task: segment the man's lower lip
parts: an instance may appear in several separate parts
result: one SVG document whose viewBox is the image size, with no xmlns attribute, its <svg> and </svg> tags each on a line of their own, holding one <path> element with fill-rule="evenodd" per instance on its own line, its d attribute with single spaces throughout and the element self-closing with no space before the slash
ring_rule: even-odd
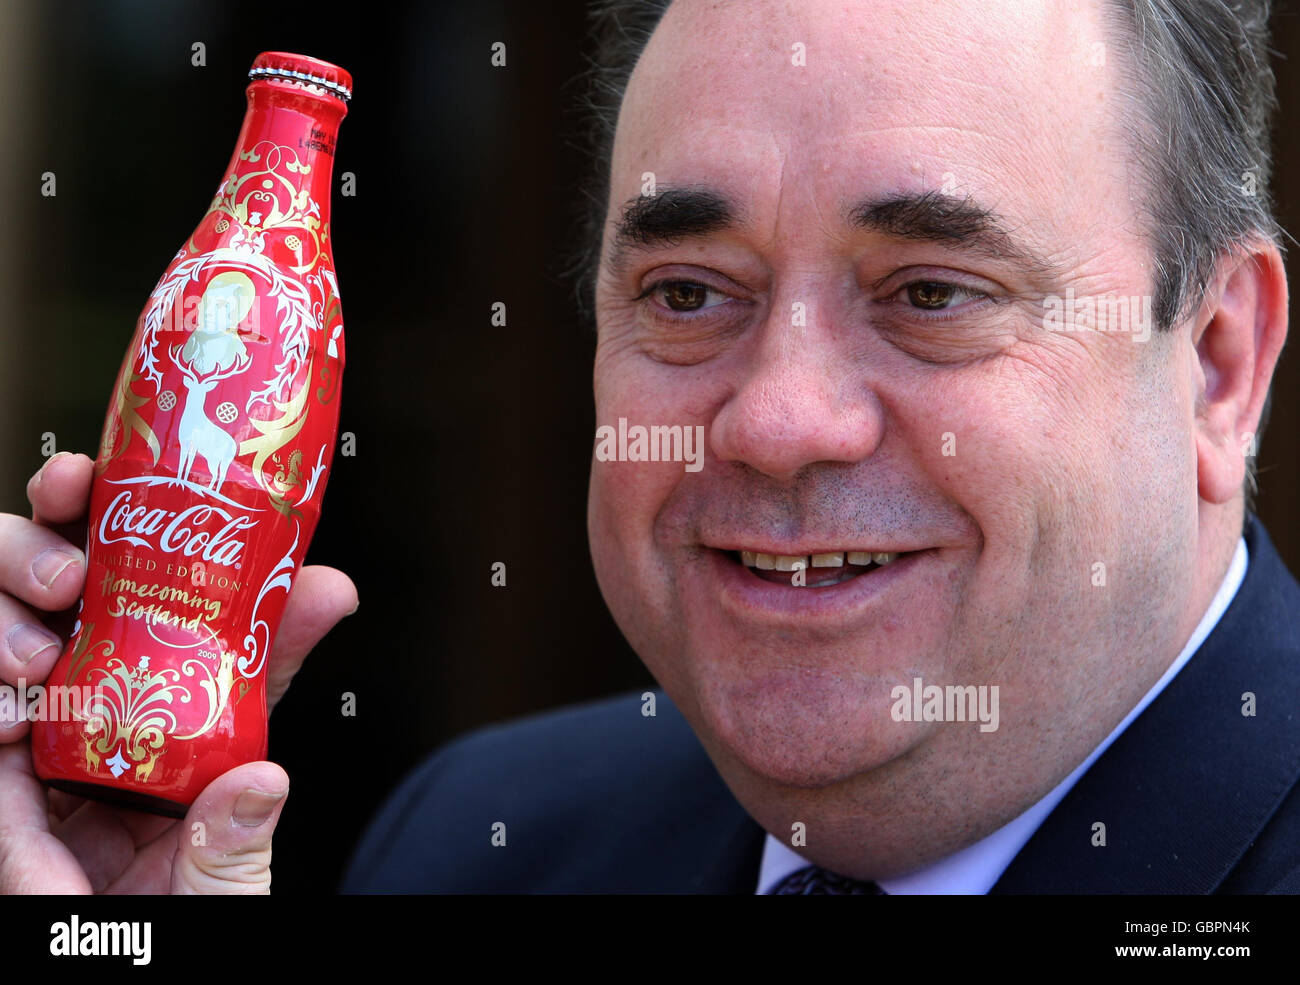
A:
<svg viewBox="0 0 1300 985">
<path fill-rule="evenodd" d="M 791 572 L 791 584 L 772 583 L 761 578 L 737 560 L 732 552 L 708 548 L 704 570 L 724 608 L 740 618 L 786 624 L 808 621 L 817 624 L 849 619 L 878 607 L 882 599 L 919 564 L 923 563 L 935 553 L 934 549 L 905 553 L 887 565 L 869 569 L 864 573 L 836 584 L 821 587 L 793 585 L 795 572 Z"/>
</svg>

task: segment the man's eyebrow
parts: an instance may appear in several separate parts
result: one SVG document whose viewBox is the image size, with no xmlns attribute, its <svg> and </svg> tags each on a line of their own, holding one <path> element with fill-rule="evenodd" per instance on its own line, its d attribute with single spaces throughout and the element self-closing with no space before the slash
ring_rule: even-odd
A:
<svg viewBox="0 0 1300 985">
<path fill-rule="evenodd" d="M 848 222 L 855 227 L 903 239 L 942 244 L 990 259 L 1008 262 L 1035 272 L 1048 272 L 1056 266 L 1018 240 L 997 214 L 969 198 L 959 198 L 930 191 L 922 193 L 901 193 L 862 201 L 849 211 Z"/>
<path fill-rule="evenodd" d="M 1007 262 L 1037 273 L 1051 272 L 1056 266 L 1019 241 L 997 214 L 972 199 L 949 196 L 935 190 L 921 193 L 897 193 L 861 201 L 848 212 L 847 221 L 851 226 L 902 239 L 938 243 L 990 259 Z M 616 273 L 621 272 L 631 252 L 675 244 L 684 239 L 703 236 L 737 225 L 741 214 L 730 198 L 709 187 L 661 187 L 655 196 L 638 196 L 625 203 L 616 225 L 608 266 Z"/>
<path fill-rule="evenodd" d="M 614 271 L 620 271 L 631 251 L 675 244 L 686 238 L 706 235 L 734 225 L 738 220 L 739 211 L 726 196 L 715 190 L 703 187 L 661 187 L 656 195 L 639 197 L 626 202 L 617 222 L 609 264 Z"/>
</svg>

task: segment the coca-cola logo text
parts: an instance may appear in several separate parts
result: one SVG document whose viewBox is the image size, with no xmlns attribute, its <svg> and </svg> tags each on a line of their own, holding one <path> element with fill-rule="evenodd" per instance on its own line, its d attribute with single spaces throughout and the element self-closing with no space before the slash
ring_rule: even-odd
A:
<svg viewBox="0 0 1300 985">
<path fill-rule="evenodd" d="M 98 528 L 98 539 L 104 546 L 124 541 L 137 546 L 148 546 L 165 553 L 179 553 L 187 557 L 199 556 L 205 562 L 223 565 L 237 564 L 246 543 L 235 535 L 255 526 L 257 521 L 246 516 L 237 516 L 218 506 L 199 503 L 178 512 L 132 505 L 132 490 L 124 490 L 117 495 L 105 511 Z"/>
</svg>

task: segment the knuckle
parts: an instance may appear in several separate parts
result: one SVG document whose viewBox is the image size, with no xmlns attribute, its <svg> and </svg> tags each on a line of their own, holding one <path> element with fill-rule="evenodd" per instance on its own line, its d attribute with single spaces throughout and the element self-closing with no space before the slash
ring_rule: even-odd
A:
<svg viewBox="0 0 1300 985">
<path fill-rule="evenodd" d="M 270 847 L 246 851 L 211 855 L 195 860 L 192 887 L 199 892 L 220 892 L 253 893 L 269 891 L 271 879 L 270 867 L 271 855 Z"/>
</svg>

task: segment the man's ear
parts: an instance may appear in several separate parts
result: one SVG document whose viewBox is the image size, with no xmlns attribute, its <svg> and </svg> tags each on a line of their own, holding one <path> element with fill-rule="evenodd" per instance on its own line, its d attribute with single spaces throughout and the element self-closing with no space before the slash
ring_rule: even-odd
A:
<svg viewBox="0 0 1300 985">
<path fill-rule="evenodd" d="M 1255 453 L 1256 434 L 1268 390 L 1287 332 L 1287 290 L 1284 266 L 1278 248 L 1272 242 L 1255 240 L 1245 248 L 1222 258 L 1196 317 L 1192 340 L 1198 362 L 1196 413 L 1197 480 L 1200 499 L 1215 504 L 1224 504 L 1241 492 L 1245 477 L 1247 456 Z"/>
</svg>

